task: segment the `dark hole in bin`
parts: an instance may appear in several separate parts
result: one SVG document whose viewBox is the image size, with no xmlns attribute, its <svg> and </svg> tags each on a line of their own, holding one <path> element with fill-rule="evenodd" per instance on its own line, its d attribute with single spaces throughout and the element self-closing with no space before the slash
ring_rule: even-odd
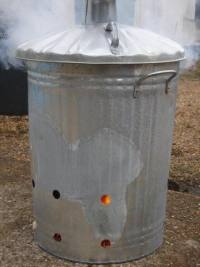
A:
<svg viewBox="0 0 200 267">
<path fill-rule="evenodd" d="M 60 234 L 59 233 L 55 233 L 53 237 L 55 241 L 60 242 L 62 241 L 62 238 Z"/>
<path fill-rule="evenodd" d="M 60 199 L 60 192 L 58 190 L 54 190 L 53 193 L 54 198 L 56 199 Z"/>
<path fill-rule="evenodd" d="M 32 180 L 32 185 L 34 189 L 35 187 L 35 182 L 36 181 Z"/>
<path fill-rule="evenodd" d="M 101 245 L 103 248 L 107 248 L 111 246 L 111 241 L 109 240 L 104 240 L 101 242 Z"/>
</svg>

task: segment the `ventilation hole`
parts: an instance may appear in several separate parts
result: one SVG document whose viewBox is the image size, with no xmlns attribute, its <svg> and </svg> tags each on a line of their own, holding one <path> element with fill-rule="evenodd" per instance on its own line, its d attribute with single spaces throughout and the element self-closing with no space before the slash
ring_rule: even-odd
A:
<svg viewBox="0 0 200 267">
<path fill-rule="evenodd" d="M 111 241 L 109 240 L 103 240 L 101 243 L 101 247 L 106 248 L 110 247 L 111 245 Z"/>
<path fill-rule="evenodd" d="M 60 242 L 62 241 L 62 238 L 60 234 L 59 233 L 55 233 L 53 237 L 55 241 Z"/>
<path fill-rule="evenodd" d="M 32 180 L 32 187 L 35 188 L 35 182 L 36 181 Z"/>
<path fill-rule="evenodd" d="M 111 196 L 107 195 L 103 195 L 101 198 L 101 203 L 104 205 L 110 205 L 112 201 Z"/>
<path fill-rule="evenodd" d="M 53 193 L 54 198 L 56 199 L 60 199 L 60 192 L 58 190 L 54 190 Z"/>
</svg>

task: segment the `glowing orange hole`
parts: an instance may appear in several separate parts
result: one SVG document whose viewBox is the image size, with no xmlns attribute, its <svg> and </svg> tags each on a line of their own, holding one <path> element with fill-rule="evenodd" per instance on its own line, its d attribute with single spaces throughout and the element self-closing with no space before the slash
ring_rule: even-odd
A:
<svg viewBox="0 0 200 267">
<path fill-rule="evenodd" d="M 111 246 L 111 241 L 109 240 L 104 240 L 101 242 L 101 245 L 103 248 L 107 248 Z"/>
<path fill-rule="evenodd" d="M 107 195 L 103 195 L 101 198 L 101 200 L 102 204 L 106 205 L 110 205 L 112 201 L 111 196 Z"/>
</svg>

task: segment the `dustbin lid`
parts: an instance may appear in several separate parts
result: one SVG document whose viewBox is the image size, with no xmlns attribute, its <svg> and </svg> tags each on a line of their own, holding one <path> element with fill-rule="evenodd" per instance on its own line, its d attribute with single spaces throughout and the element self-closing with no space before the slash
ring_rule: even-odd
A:
<svg viewBox="0 0 200 267">
<path fill-rule="evenodd" d="M 108 24 L 99 24 L 97 25 L 89 25 L 77 26 L 72 29 L 53 34 L 49 34 L 45 36 L 32 41 L 29 41 L 19 46 L 17 53 L 17 57 L 21 59 L 38 61 L 64 63 L 104 64 L 139 64 L 160 63 L 180 61 L 184 59 L 184 49 L 177 43 L 169 39 L 147 30 L 142 29 L 125 25 L 116 24 L 112 25 L 112 29 L 105 26 Z M 119 43 L 114 42 L 118 39 L 119 39 Z"/>
</svg>

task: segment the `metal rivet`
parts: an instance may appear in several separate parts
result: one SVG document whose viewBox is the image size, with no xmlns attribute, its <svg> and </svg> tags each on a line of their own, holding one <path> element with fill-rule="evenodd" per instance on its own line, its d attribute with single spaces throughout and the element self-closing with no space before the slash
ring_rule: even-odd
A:
<svg viewBox="0 0 200 267">
<path fill-rule="evenodd" d="M 54 198 L 56 199 L 60 199 L 60 192 L 58 190 L 54 190 L 53 193 Z"/>
<path fill-rule="evenodd" d="M 62 238 L 60 234 L 59 233 L 55 233 L 53 237 L 55 241 L 60 242 L 62 241 Z"/>
<path fill-rule="evenodd" d="M 103 240 L 101 243 L 101 247 L 106 248 L 110 247 L 111 245 L 111 241 L 109 240 Z"/>
</svg>

